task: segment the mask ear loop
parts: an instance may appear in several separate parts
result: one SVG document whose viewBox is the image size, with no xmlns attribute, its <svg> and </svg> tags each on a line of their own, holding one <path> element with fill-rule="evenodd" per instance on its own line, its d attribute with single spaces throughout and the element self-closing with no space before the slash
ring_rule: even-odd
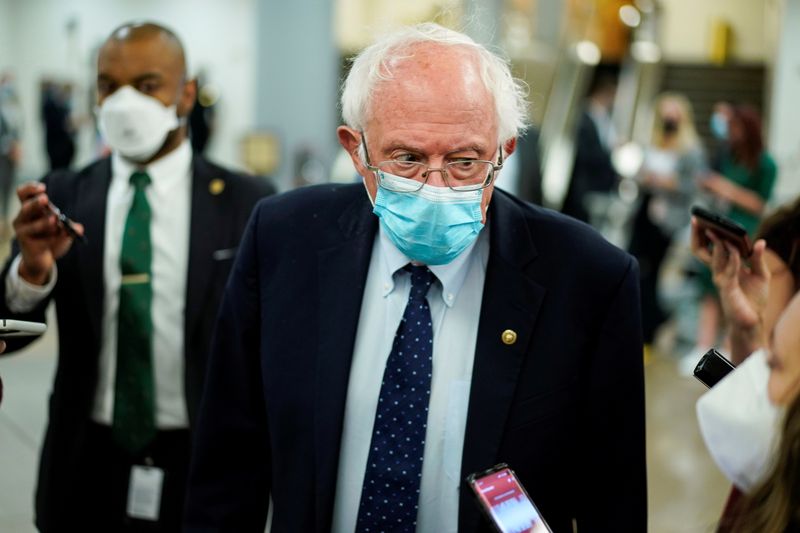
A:
<svg viewBox="0 0 800 533">
<path fill-rule="evenodd" d="M 365 163 L 367 153 L 365 147 L 365 134 L 362 130 L 361 133 L 362 141 L 353 153 L 353 156 Z M 363 185 L 370 203 L 374 210 L 375 204 L 375 199 L 373 199 L 366 184 L 366 177 L 362 176 L 362 185 Z M 366 168 L 373 173 L 375 181 L 376 191 L 376 195 L 379 187 L 378 178 L 376 173 L 368 168 Z"/>
<path fill-rule="evenodd" d="M 371 205 L 372 205 L 373 209 L 375 208 L 375 201 L 372 197 L 368 188 L 366 184 L 366 179 L 362 177 L 362 185 L 363 185 Z"/>
</svg>

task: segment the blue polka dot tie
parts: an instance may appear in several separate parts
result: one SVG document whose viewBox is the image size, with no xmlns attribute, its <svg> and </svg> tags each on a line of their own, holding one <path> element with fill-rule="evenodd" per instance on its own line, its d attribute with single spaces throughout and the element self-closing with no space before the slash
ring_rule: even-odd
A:
<svg viewBox="0 0 800 533">
<path fill-rule="evenodd" d="M 357 520 L 356 532 L 415 532 L 421 478 L 432 370 L 432 345 L 433 337 L 431 315 L 426 295 L 435 277 L 427 267 L 408 265 L 403 269 L 410 273 L 412 286 L 404 314 L 396 334 L 383 376 Z"/>
</svg>

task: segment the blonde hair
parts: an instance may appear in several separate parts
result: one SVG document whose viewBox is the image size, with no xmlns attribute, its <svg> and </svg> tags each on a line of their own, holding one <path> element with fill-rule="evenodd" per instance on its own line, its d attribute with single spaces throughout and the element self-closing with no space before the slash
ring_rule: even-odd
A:
<svg viewBox="0 0 800 533">
<path fill-rule="evenodd" d="M 672 92 L 666 92 L 659 95 L 655 101 L 652 138 L 652 145 L 663 148 L 674 148 L 681 152 L 685 152 L 699 145 L 699 138 L 694 125 L 693 111 L 691 103 L 683 94 Z M 676 134 L 673 141 L 669 142 L 665 136 L 663 130 L 662 107 L 667 104 L 674 104 L 680 111 L 681 116 Z"/>
</svg>

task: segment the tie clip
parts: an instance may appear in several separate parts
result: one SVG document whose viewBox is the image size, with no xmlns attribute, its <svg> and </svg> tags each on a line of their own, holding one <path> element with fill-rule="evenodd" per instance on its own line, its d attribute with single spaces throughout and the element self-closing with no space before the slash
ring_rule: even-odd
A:
<svg viewBox="0 0 800 533">
<path fill-rule="evenodd" d="M 121 281 L 121 285 L 127 285 L 142 284 L 149 283 L 150 279 L 150 275 L 147 273 L 140 273 L 138 274 L 131 274 L 123 275 Z"/>
</svg>

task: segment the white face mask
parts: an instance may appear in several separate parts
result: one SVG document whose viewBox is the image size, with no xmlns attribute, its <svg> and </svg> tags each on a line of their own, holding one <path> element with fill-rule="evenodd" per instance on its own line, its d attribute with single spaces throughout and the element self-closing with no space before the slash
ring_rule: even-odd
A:
<svg viewBox="0 0 800 533">
<path fill-rule="evenodd" d="M 773 405 L 769 400 L 767 390 L 769 370 L 764 349 L 753 354 L 706 393 L 698 401 L 696 407 L 699 426 L 709 452 L 719 468 L 731 482 L 745 492 L 749 492 L 766 477 L 772 465 L 781 429 L 783 410 Z"/>
<path fill-rule="evenodd" d="M 168 134 L 179 126 L 180 122 L 177 116 L 176 105 L 167 107 L 154 97 L 148 96 L 127 85 L 107 97 L 99 108 L 99 128 L 111 148 L 127 158 L 136 161 L 145 161 L 152 157 L 164 144 Z"/>
</svg>

